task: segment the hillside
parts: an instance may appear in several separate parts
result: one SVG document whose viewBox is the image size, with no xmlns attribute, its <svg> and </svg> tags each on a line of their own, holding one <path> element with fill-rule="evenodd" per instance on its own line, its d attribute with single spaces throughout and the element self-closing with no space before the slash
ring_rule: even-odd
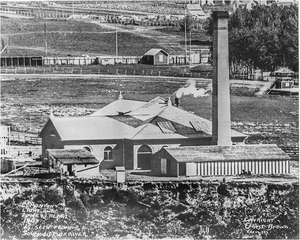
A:
<svg viewBox="0 0 300 240">
<path fill-rule="evenodd" d="M 105 28 L 95 23 L 72 20 L 47 20 L 36 21 L 36 19 L 15 19 L 1 18 L 1 32 L 2 36 L 9 36 L 9 51 L 8 55 L 44 55 L 44 24 L 46 21 L 47 27 L 47 37 L 48 55 L 80 55 L 84 54 L 93 55 L 115 55 L 116 43 L 116 32 L 115 28 Z M 136 56 L 140 56 L 152 48 L 163 48 L 154 38 L 149 41 L 149 37 L 134 34 L 129 31 L 118 31 L 118 55 Z"/>
</svg>

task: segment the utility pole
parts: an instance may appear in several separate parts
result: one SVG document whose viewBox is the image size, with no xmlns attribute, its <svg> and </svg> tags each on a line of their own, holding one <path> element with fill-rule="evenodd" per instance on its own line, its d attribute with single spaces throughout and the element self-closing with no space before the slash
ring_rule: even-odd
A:
<svg viewBox="0 0 300 240">
<path fill-rule="evenodd" d="M 187 18 L 186 20 L 186 6 L 185 9 L 185 13 L 184 17 L 185 21 L 185 31 L 184 29 L 185 35 L 185 63 L 187 60 L 187 43 L 186 40 L 187 42 L 187 38 L 186 34 L 187 36 L 186 31 L 187 23 L 186 22 Z"/>
<path fill-rule="evenodd" d="M 44 24 L 44 35 L 45 49 L 45 53 L 47 56 L 47 30 L 46 21 Z"/>
<path fill-rule="evenodd" d="M 118 55 L 118 43 L 117 40 L 118 42 L 117 34 L 118 36 L 117 30 L 116 28 L 116 58 Z"/>
<path fill-rule="evenodd" d="M 191 33 L 191 29 L 190 32 L 190 42 L 189 55 L 189 66 L 191 69 L 191 35 L 192 37 Z"/>
</svg>

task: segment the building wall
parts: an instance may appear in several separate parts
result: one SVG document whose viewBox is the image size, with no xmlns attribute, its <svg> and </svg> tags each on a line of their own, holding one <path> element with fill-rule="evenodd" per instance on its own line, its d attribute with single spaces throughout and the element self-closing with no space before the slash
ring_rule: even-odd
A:
<svg viewBox="0 0 300 240">
<path fill-rule="evenodd" d="M 175 159 L 164 150 L 161 150 L 152 156 L 151 161 L 151 172 L 152 172 L 158 175 L 165 176 L 171 176 L 178 177 L 179 175 L 179 165 Z M 162 170 L 165 167 L 162 167 L 162 160 L 160 159 L 166 159 L 166 174 L 163 173 Z"/>
<path fill-rule="evenodd" d="M 10 127 L 8 126 L 2 126 L 1 124 L 0 129 L 0 143 L 1 155 L 4 155 L 8 153 L 9 147 L 8 142 L 9 144 L 10 132 Z"/>
<path fill-rule="evenodd" d="M 90 141 L 82 140 L 80 141 L 73 141 L 65 142 L 64 148 L 67 149 L 80 149 L 87 148 L 91 149 L 91 153 L 101 162 L 100 167 L 102 169 L 112 169 L 116 166 L 123 166 L 123 141 L 121 140 L 110 140 L 104 141 L 106 140 Z M 112 159 L 108 160 L 104 160 L 104 149 L 108 146 L 112 147 Z"/>
<path fill-rule="evenodd" d="M 74 171 L 75 176 L 80 177 L 90 177 L 88 178 L 99 177 L 100 175 L 100 173 L 99 164 L 72 164 L 71 171 L 72 172 Z M 65 175 L 69 175 L 68 169 L 68 165 L 65 165 L 55 159 L 51 157 L 49 157 L 50 166 L 52 167 L 52 162 L 54 167 L 53 169 L 60 173 Z M 81 171 L 84 170 L 86 171 Z"/>
<path fill-rule="evenodd" d="M 65 141 L 61 141 L 58 134 L 55 129 L 51 121 L 49 121 L 47 127 L 43 129 L 42 138 L 42 150 L 43 166 L 48 167 L 50 163 L 47 163 L 47 149 L 81 149 L 86 148 L 90 149 L 92 154 L 101 162 L 100 167 L 102 169 L 113 169 L 117 166 L 124 166 L 125 163 L 125 169 L 137 169 L 138 165 L 138 152 L 139 148 L 143 145 L 147 145 L 151 148 L 152 154 L 156 153 L 163 147 L 193 146 L 210 145 L 211 137 L 203 138 L 168 139 L 137 140 L 90 140 Z M 113 159 L 111 160 L 104 160 L 104 150 L 106 146 L 111 146 Z M 238 139 L 241 141 L 244 139 Z M 123 158 L 125 160 L 123 163 Z"/>
<path fill-rule="evenodd" d="M 169 64 L 168 55 L 167 55 L 162 52 L 157 53 L 154 57 L 154 65 L 167 65 Z M 160 56 L 162 56 L 161 59 L 162 57 L 162 61 L 158 61 L 160 60 Z"/>
<path fill-rule="evenodd" d="M 43 57 L 43 65 L 89 65 L 95 63 L 96 59 L 95 57 Z"/>
<path fill-rule="evenodd" d="M 158 152 L 152 156 L 151 161 L 151 171 L 157 175 L 178 176 L 219 176 L 224 176 L 237 175 L 241 174 L 243 170 L 247 172 L 249 171 L 253 174 L 257 175 L 264 174 L 262 175 L 275 174 L 286 174 L 290 173 L 290 167 L 289 160 L 254 160 L 232 161 L 206 161 L 198 163 L 196 162 L 182 163 L 178 163 L 176 159 L 167 152 L 167 151 L 163 149 Z M 162 174 L 161 169 L 161 159 L 167 159 L 167 167 L 171 170 L 166 174 Z"/>
<path fill-rule="evenodd" d="M 10 172 L 11 171 L 15 169 L 16 168 L 15 163 L 13 160 L 1 158 L 0 160 L 1 162 L 1 166 L 0 171 L 1 169 L 1 174 Z"/>
<path fill-rule="evenodd" d="M 208 162 L 194 163 L 194 167 L 196 168 L 196 175 L 205 176 L 217 176 L 232 175 L 236 175 L 241 174 L 243 170 L 247 172 L 249 171 L 253 174 L 286 174 L 290 172 L 289 164 L 289 160 L 255 160 L 257 161 L 251 160 L 245 160 L 243 161 L 230 161 Z"/>
<path fill-rule="evenodd" d="M 34 57 L 16 56 L 9 56 L 5 57 L 1 57 L 1 66 L 42 66 L 43 64 L 43 57 Z"/>
<path fill-rule="evenodd" d="M 78 177 L 89 178 L 96 178 L 100 176 L 101 176 L 99 166 L 93 167 L 91 164 L 90 167 L 86 167 L 87 169 L 88 170 L 76 172 L 76 176 Z"/>
<path fill-rule="evenodd" d="M 51 121 L 50 121 L 46 124 L 50 124 L 44 130 L 42 138 L 42 165 L 45 167 L 49 167 L 49 163 L 47 160 L 48 156 L 47 149 L 64 149 L 64 145 L 62 141 L 61 142 L 58 134 Z"/>
</svg>

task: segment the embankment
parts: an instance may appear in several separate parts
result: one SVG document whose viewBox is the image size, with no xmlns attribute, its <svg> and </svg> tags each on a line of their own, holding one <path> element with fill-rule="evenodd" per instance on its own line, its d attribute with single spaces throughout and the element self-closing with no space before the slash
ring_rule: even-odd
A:
<svg viewBox="0 0 300 240">
<path fill-rule="evenodd" d="M 1 180 L 1 228 L 1 239 L 10 239 L 14 237 L 18 239 L 51 239 L 55 238 L 90 239 L 120 238 L 124 239 L 157 238 L 186 238 L 201 239 L 209 237 L 216 239 L 262 238 L 273 239 L 299 239 L 299 184 L 291 184 L 241 183 L 197 182 L 184 182 L 144 183 L 130 182 L 122 186 L 109 182 L 82 180 L 60 179 L 45 181 L 15 180 Z"/>
</svg>

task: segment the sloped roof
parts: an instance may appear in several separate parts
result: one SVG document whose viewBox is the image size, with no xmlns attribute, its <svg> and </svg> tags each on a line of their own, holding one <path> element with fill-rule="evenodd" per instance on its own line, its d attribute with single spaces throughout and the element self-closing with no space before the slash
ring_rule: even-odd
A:
<svg viewBox="0 0 300 240">
<path fill-rule="evenodd" d="M 244 145 L 222 146 L 202 146 L 180 147 L 165 147 L 164 150 L 168 152 L 172 156 L 179 162 L 193 162 L 216 161 L 228 161 L 251 160 L 288 160 L 289 156 L 275 144 L 262 144 L 260 145 Z"/>
<path fill-rule="evenodd" d="M 95 157 L 95 156 L 88 151 L 84 149 L 48 149 L 49 154 L 63 164 L 98 164 L 99 162 Z"/>
<path fill-rule="evenodd" d="M 143 116 L 145 120 L 151 118 L 149 122 L 145 124 L 149 127 L 143 127 L 132 139 L 149 139 L 150 137 L 163 138 L 184 138 L 191 137 L 195 138 L 204 137 L 208 137 L 212 135 L 212 122 L 199 116 L 174 106 L 169 106 L 165 104 L 160 107 L 154 108 L 154 106 L 150 107 L 156 110 L 154 111 L 152 116 L 151 114 Z M 170 134 L 163 133 L 159 127 L 156 123 L 159 118 L 163 121 L 170 121 L 174 125 L 177 132 Z M 202 131 L 196 131 L 190 121 L 198 122 L 202 123 L 205 127 Z M 245 138 L 246 135 L 231 129 L 231 137 L 241 137 Z M 133 117 L 139 118 L 140 116 L 136 115 Z M 134 110 L 131 114 L 135 114 Z"/>
<path fill-rule="evenodd" d="M 53 124 L 60 136 L 61 140 L 85 140 L 114 139 L 118 139 L 129 138 L 136 132 L 135 128 L 123 123 L 108 117 L 96 117 L 88 116 L 86 117 L 68 117 L 60 118 L 56 117 L 51 119 Z"/>
<path fill-rule="evenodd" d="M 278 70 L 273 73 L 283 73 L 284 74 L 289 73 L 293 73 L 295 72 L 287 68 L 282 68 Z"/>
<path fill-rule="evenodd" d="M 187 8 L 189 12 L 193 15 L 195 15 L 204 16 L 205 14 L 199 4 L 187 4 Z"/>
<path fill-rule="evenodd" d="M 73 117 L 63 118 L 51 116 L 39 136 L 43 135 L 44 129 L 48 127 L 49 122 L 52 122 L 59 136 L 62 141 L 85 140 L 128 139 L 138 140 L 147 139 L 163 139 L 208 138 L 212 136 L 212 122 L 199 116 L 169 104 L 167 104 L 165 99 L 158 97 L 148 102 L 132 101 L 137 105 L 129 107 L 125 104 L 127 100 L 122 99 L 110 104 L 101 112 L 97 111 L 99 116 L 92 115 L 83 117 Z M 245 138 L 246 135 L 231 129 L 231 136 Z M 123 105 L 125 110 L 133 109 L 126 114 L 119 115 L 119 111 Z M 172 131 L 168 131 L 162 130 L 162 124 L 166 127 L 172 128 Z M 113 110 L 111 112 L 108 106 L 112 106 Z M 108 112 L 108 116 L 102 115 Z M 165 122 L 165 124 L 157 122 Z"/>
<path fill-rule="evenodd" d="M 117 115 L 120 113 L 127 113 L 142 106 L 149 102 L 131 100 L 121 99 L 119 99 L 105 106 L 92 114 L 90 115 L 93 116 L 110 116 Z"/>
<path fill-rule="evenodd" d="M 160 97 L 157 97 L 152 100 L 138 108 L 128 114 L 136 118 L 144 121 L 148 119 L 150 119 L 158 115 L 166 106 L 166 100 Z"/>
<path fill-rule="evenodd" d="M 164 54 L 169 55 L 167 52 L 162 49 L 153 48 L 151 49 L 143 55 L 153 55 L 153 56 L 157 54 L 162 51 Z"/>
<path fill-rule="evenodd" d="M 108 116 L 111 118 L 128 125 L 133 127 L 135 128 L 140 126 L 145 123 L 141 120 L 137 118 L 135 118 L 129 115 L 122 115 L 124 116 L 120 115 L 121 116 L 117 115 L 119 116 Z"/>
</svg>

